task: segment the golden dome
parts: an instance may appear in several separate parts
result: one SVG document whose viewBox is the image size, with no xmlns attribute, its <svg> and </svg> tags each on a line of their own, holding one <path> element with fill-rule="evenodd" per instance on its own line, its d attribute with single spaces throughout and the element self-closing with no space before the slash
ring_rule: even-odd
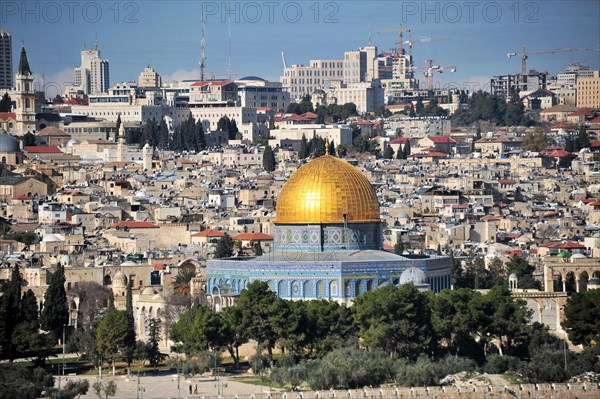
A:
<svg viewBox="0 0 600 399">
<path fill-rule="evenodd" d="M 343 223 L 345 213 L 349 223 L 380 222 L 379 204 L 375 193 L 368 179 L 355 168 L 345 161 L 330 155 L 324 155 L 313 160 L 304 165 L 293 174 L 284 185 L 277 199 L 275 223 L 294 224 Z"/>
</svg>

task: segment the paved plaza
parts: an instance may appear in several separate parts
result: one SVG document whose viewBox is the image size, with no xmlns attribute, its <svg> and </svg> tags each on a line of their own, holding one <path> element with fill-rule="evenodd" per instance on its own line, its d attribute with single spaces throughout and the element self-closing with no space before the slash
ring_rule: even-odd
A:
<svg viewBox="0 0 600 399">
<path fill-rule="evenodd" d="M 179 394 L 178 389 L 177 375 L 175 373 L 152 375 L 140 375 L 139 382 L 136 374 L 129 379 L 125 376 L 116 376 L 108 375 L 103 377 L 103 382 L 114 380 L 117 384 L 117 391 L 115 399 L 133 399 L 137 398 L 144 399 L 189 398 L 217 397 L 219 389 L 224 396 L 260 394 L 268 392 L 270 388 L 240 382 L 230 376 L 220 377 L 217 382 L 213 377 L 197 377 L 192 379 L 180 377 L 179 384 Z M 67 380 L 89 379 L 90 383 L 90 389 L 87 394 L 80 398 L 85 399 L 98 398 L 91 386 L 97 381 L 97 377 L 91 376 L 68 376 L 62 378 L 62 384 Z M 193 389 L 190 396 L 190 385 Z"/>
</svg>

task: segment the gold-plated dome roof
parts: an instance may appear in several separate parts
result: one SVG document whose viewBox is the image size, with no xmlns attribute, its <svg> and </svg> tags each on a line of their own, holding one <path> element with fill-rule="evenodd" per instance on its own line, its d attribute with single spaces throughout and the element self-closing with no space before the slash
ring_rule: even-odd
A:
<svg viewBox="0 0 600 399">
<path fill-rule="evenodd" d="M 304 165 L 293 174 L 284 185 L 278 197 L 276 209 L 276 218 L 275 223 L 292 224 L 343 223 L 345 213 L 349 223 L 380 222 L 379 204 L 375 193 L 368 179 L 355 168 L 345 161 L 330 155 L 324 155 L 313 160 Z"/>
</svg>

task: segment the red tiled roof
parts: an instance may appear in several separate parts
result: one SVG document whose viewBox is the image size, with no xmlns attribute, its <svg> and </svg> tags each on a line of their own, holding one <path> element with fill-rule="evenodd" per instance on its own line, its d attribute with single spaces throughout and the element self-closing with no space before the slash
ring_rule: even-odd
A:
<svg viewBox="0 0 600 399">
<path fill-rule="evenodd" d="M 158 226 L 154 224 L 149 222 L 137 221 L 121 221 L 123 222 L 119 222 L 112 225 L 111 228 L 117 228 L 122 229 L 126 228 L 131 229 L 155 228 L 159 228 Z"/>
<path fill-rule="evenodd" d="M 311 112 L 307 112 L 301 115 L 303 116 L 303 117 L 311 119 L 317 119 L 318 117 L 319 116 L 315 113 Z"/>
<path fill-rule="evenodd" d="M 512 185 L 517 183 L 517 181 L 513 179 L 501 179 L 497 181 L 501 184 L 509 185 Z"/>
<path fill-rule="evenodd" d="M 192 237 L 223 237 L 224 233 L 218 230 L 212 229 L 209 229 L 199 232 L 193 234 Z"/>
<path fill-rule="evenodd" d="M 600 124 L 600 116 L 599 116 L 595 118 L 590 121 L 591 124 Z"/>
<path fill-rule="evenodd" d="M 62 153 L 62 151 L 56 146 L 24 146 L 24 150 L 29 153 Z"/>
<path fill-rule="evenodd" d="M 370 126 L 374 124 L 373 123 L 369 121 L 364 121 L 362 120 L 357 122 L 357 125 L 366 125 Z"/>
<path fill-rule="evenodd" d="M 498 216 L 492 215 L 485 215 L 480 219 L 483 221 L 499 221 L 501 220 Z"/>
<path fill-rule="evenodd" d="M 438 144 L 456 144 L 456 141 L 453 139 L 446 136 L 430 136 L 427 138 L 433 142 L 433 143 Z"/>
<path fill-rule="evenodd" d="M 593 113 L 593 109 L 589 108 L 582 108 L 567 115 L 568 117 L 581 116 L 587 116 Z"/>
<path fill-rule="evenodd" d="M 547 154 L 547 156 L 552 157 L 557 157 L 561 158 L 566 157 L 572 155 L 572 153 L 561 149 L 557 149 L 559 150 L 556 150 Z"/>
<path fill-rule="evenodd" d="M 273 237 L 269 235 L 262 233 L 242 233 L 231 237 L 234 239 L 232 240 L 249 241 L 272 241 Z"/>
<path fill-rule="evenodd" d="M 20 200 L 32 200 L 32 197 L 25 195 L 18 195 L 20 196 L 16 196 L 11 199 Z"/>
<path fill-rule="evenodd" d="M 555 242 L 550 242 L 540 245 L 540 247 L 550 248 L 565 249 L 585 249 L 585 246 L 576 242 L 568 241 L 553 241 Z"/>
<path fill-rule="evenodd" d="M 16 120 L 16 113 L 8 112 L 0 112 L 0 119 L 3 120 Z"/>
<path fill-rule="evenodd" d="M 546 212 L 541 215 L 541 217 L 546 218 L 552 217 L 555 216 L 560 215 L 560 212 Z"/>
<path fill-rule="evenodd" d="M 81 98 L 72 98 L 65 102 L 64 104 L 71 105 L 89 105 L 89 103 L 87 99 Z"/>
<path fill-rule="evenodd" d="M 59 128 L 52 126 L 48 126 L 40 131 L 35 135 L 45 137 L 50 136 L 69 137 L 71 136 Z"/>
<path fill-rule="evenodd" d="M 519 238 L 522 234 L 523 233 L 510 233 L 506 235 L 506 238 L 510 238 L 511 239 L 515 238 Z"/>
<path fill-rule="evenodd" d="M 395 139 L 390 141 L 388 144 L 404 144 L 408 142 L 409 140 L 409 138 L 403 137 L 398 137 L 400 138 L 395 138 Z"/>
</svg>

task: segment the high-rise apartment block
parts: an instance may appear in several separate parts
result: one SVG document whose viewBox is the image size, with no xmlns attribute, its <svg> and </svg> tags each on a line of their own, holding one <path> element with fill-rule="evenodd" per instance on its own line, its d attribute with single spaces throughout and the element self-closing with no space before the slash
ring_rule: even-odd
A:
<svg viewBox="0 0 600 399">
<path fill-rule="evenodd" d="M 138 80 L 138 86 L 146 88 L 157 88 L 162 86 L 162 81 L 161 77 L 152 67 L 148 66 L 140 74 Z"/>
<path fill-rule="evenodd" d="M 81 66 L 74 69 L 74 87 L 82 91 L 85 95 L 105 93 L 109 90 L 109 61 L 105 59 L 100 58 L 100 52 L 97 47 L 93 50 L 81 50 Z"/>
<path fill-rule="evenodd" d="M 593 71 L 593 76 L 589 77 L 578 77 L 577 82 L 577 107 L 584 108 L 600 108 L 600 71 Z"/>
<path fill-rule="evenodd" d="M 530 92 L 541 89 L 547 89 L 548 72 L 540 72 L 532 70 L 525 75 L 520 74 L 512 75 L 506 75 L 496 76 L 491 79 L 491 93 L 508 99 L 513 92 L 518 93 L 524 91 Z"/>
<path fill-rule="evenodd" d="M 4 29 L 0 29 L 0 89 L 10 89 L 13 87 L 12 50 L 12 39 L 10 33 Z"/>
</svg>

